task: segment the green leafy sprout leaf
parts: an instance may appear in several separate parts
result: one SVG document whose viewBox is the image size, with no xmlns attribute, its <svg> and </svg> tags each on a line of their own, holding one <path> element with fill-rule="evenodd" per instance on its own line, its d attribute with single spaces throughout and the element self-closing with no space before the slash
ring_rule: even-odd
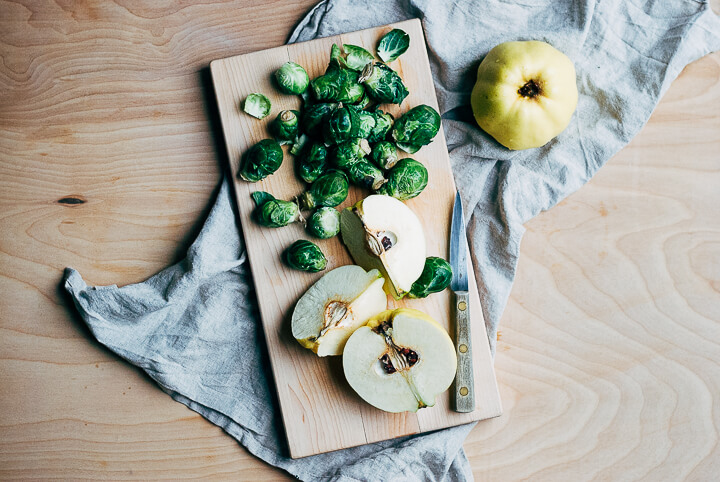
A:
<svg viewBox="0 0 720 482">
<path fill-rule="evenodd" d="M 369 63 L 374 60 L 374 56 L 367 50 L 361 47 L 349 44 L 344 44 L 343 48 L 347 55 L 345 60 L 347 67 L 353 70 L 360 71 Z"/>
<path fill-rule="evenodd" d="M 409 47 L 410 39 L 409 35 L 401 29 L 393 29 L 381 38 L 377 47 L 377 55 L 385 62 L 391 62 L 397 59 L 401 55 L 406 52 Z"/>
</svg>

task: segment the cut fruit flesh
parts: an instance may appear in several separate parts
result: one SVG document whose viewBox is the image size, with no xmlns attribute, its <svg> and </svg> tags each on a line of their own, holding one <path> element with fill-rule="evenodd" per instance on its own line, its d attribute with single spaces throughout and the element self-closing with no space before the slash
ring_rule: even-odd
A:
<svg viewBox="0 0 720 482">
<path fill-rule="evenodd" d="M 424 267 L 426 252 L 425 239 L 421 223 L 415 214 L 402 202 L 392 197 L 383 195 L 371 195 L 341 213 L 341 236 L 355 262 L 364 268 L 380 270 L 386 278 L 385 290 L 395 298 L 400 300 L 411 288 L 412 284 L 421 274 Z"/>
<path fill-rule="evenodd" d="M 349 265 L 337 268 L 327 273 L 308 289 L 296 304 L 291 320 L 292 334 L 300 344 L 321 356 L 338 355 L 342 353 L 345 343 L 354 330 L 365 323 L 370 318 L 387 308 L 387 297 L 382 288 L 384 280 L 377 270 L 366 271 L 359 266 Z"/>
<path fill-rule="evenodd" d="M 446 390 L 454 379 L 457 363 L 454 345 L 444 328 L 429 316 L 416 310 L 406 309 L 386 310 L 373 318 L 367 324 L 357 329 L 346 343 L 343 355 L 343 366 L 346 378 L 350 385 L 365 401 L 382 410 L 390 412 L 416 411 L 421 408 L 434 405 L 436 396 Z M 393 369 L 388 368 L 388 359 Z"/>
</svg>

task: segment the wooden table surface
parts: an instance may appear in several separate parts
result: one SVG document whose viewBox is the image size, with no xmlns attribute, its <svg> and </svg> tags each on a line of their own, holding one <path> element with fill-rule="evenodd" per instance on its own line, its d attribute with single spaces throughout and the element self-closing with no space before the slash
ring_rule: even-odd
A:
<svg viewBox="0 0 720 482">
<path fill-rule="evenodd" d="M 171 478 L 206 476 L 247 480 L 290 480 L 290 476 L 258 460 L 216 426 L 171 399 L 141 373 L 93 341 L 58 286 L 65 266 L 77 268 L 92 285 L 137 283 L 181 258 L 201 225 L 221 176 L 222 148 L 207 66 L 214 59 L 280 45 L 314 0 L 227 3 L 123 2 L 0 2 L 0 382 L 0 478 Z M 501 323 L 495 365 L 505 411 L 502 417 L 477 424 L 464 445 L 477 480 L 584 480 L 588 479 L 711 480 L 720 470 L 720 52 L 689 65 L 672 85 L 643 131 L 578 192 L 528 223 L 512 295 Z"/>
</svg>

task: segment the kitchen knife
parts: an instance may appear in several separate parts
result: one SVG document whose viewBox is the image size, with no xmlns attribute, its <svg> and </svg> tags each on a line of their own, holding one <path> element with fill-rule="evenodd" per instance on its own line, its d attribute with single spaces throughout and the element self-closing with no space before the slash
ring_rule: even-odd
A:
<svg viewBox="0 0 720 482">
<path fill-rule="evenodd" d="M 474 381 L 472 357 L 468 286 L 467 259 L 467 240 L 459 191 L 455 198 L 451 225 L 450 246 L 450 262 L 453 273 L 450 287 L 455 295 L 454 311 L 455 315 L 455 343 L 458 362 L 454 390 L 455 412 L 471 412 L 475 410 Z"/>
</svg>

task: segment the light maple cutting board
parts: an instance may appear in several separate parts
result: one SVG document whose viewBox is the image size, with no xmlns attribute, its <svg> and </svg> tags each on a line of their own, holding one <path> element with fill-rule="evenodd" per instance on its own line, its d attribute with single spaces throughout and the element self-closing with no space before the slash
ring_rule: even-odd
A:
<svg viewBox="0 0 720 482">
<path fill-rule="evenodd" d="M 322 74 L 328 66 L 331 44 L 355 44 L 374 52 L 379 38 L 393 28 L 400 28 L 410 34 L 410 49 L 391 65 L 401 76 L 411 93 L 400 106 L 382 106 L 397 118 L 412 107 L 425 103 L 438 108 L 420 20 L 409 21 L 213 61 L 211 69 L 235 190 L 237 204 L 291 456 L 295 458 L 438 429 L 501 415 L 501 406 L 475 280 L 470 269 L 470 283 L 475 384 L 477 405 L 475 411 L 463 414 L 451 411 L 450 390 L 438 397 L 436 405 L 413 413 L 389 414 L 370 406 L 357 396 L 344 379 L 341 357 L 320 358 L 300 346 L 291 335 L 290 318 L 295 302 L 323 273 L 312 274 L 289 269 L 280 261 L 283 250 L 297 239 L 308 239 L 318 244 L 329 260 L 326 271 L 353 262 L 339 237 L 324 241 L 313 238 L 298 224 L 276 229 L 261 227 L 250 219 L 254 204 L 249 193 L 259 190 L 267 191 L 279 198 L 290 199 L 304 190 L 304 185 L 294 175 L 294 159 L 284 145 L 285 157 L 282 167 L 273 175 L 258 183 L 248 183 L 236 177 L 242 154 L 254 143 L 269 137 L 268 124 L 282 109 L 300 109 L 300 97 L 281 94 L 271 83 L 272 73 L 288 60 L 303 65 L 312 79 Z M 427 254 L 449 259 L 450 221 L 455 189 L 442 128 L 433 142 L 412 156 L 429 168 L 429 184 L 420 196 L 406 202 L 419 217 L 427 238 Z M 447 290 L 420 300 L 396 301 L 389 297 L 389 307 L 411 307 L 428 313 L 453 333 L 451 310 L 453 294 Z M 272 102 L 272 113 L 261 121 L 242 112 L 240 102 L 252 92 L 264 93 Z M 341 208 L 348 206 L 370 193 L 354 187 Z"/>
</svg>

